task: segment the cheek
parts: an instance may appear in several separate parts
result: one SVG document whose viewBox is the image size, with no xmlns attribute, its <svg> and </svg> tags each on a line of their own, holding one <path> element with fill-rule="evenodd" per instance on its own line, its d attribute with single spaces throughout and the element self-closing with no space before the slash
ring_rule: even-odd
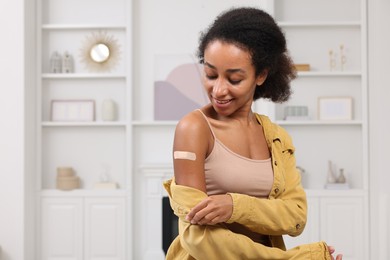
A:
<svg viewBox="0 0 390 260">
<path fill-rule="evenodd" d="M 251 87 L 250 85 L 244 85 L 246 86 L 241 86 L 230 91 L 237 96 L 241 96 L 247 98 L 252 98 L 255 90 L 255 86 Z"/>
<path fill-rule="evenodd" d="M 212 88 L 212 82 L 208 79 L 206 77 L 202 77 L 202 80 L 201 81 L 204 88 L 207 92 L 211 90 L 210 89 Z"/>
</svg>

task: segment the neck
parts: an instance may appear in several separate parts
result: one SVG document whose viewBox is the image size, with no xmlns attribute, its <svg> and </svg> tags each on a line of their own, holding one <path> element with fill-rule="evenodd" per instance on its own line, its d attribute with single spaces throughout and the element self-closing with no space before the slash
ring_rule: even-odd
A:
<svg viewBox="0 0 390 260">
<path fill-rule="evenodd" d="M 251 109 L 247 110 L 249 111 L 238 111 L 234 114 L 228 117 L 230 119 L 239 123 L 242 125 L 249 125 L 247 126 L 254 124 L 254 123 L 257 124 L 257 120 L 255 116 L 255 115 Z"/>
</svg>

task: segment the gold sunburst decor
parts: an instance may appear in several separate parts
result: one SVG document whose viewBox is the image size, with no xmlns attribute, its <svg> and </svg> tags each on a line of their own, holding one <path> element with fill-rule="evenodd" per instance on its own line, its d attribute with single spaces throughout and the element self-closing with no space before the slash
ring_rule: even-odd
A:
<svg viewBox="0 0 390 260">
<path fill-rule="evenodd" d="M 95 72 L 107 72 L 111 70 L 118 64 L 120 57 L 120 46 L 117 39 L 113 35 L 109 35 L 106 31 L 97 31 L 90 34 L 86 36 L 80 51 L 81 62 L 85 64 L 86 68 L 90 71 Z"/>
</svg>

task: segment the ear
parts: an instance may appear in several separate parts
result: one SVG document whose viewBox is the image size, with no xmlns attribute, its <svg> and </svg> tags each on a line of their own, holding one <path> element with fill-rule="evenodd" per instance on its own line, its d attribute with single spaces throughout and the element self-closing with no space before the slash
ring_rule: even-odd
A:
<svg viewBox="0 0 390 260">
<path fill-rule="evenodd" d="M 268 75 L 268 69 L 264 69 L 257 77 L 256 80 L 256 84 L 257 86 L 261 86 L 264 82 L 266 79 Z"/>
</svg>

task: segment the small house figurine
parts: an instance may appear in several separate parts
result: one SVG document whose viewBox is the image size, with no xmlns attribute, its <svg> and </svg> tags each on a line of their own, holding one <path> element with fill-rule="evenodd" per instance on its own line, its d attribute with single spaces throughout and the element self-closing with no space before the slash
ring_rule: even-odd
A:
<svg viewBox="0 0 390 260">
<path fill-rule="evenodd" d="M 62 71 L 62 61 L 61 57 L 56 50 L 52 55 L 50 59 L 50 72 L 53 73 L 61 73 Z"/>
<path fill-rule="evenodd" d="M 63 57 L 62 60 L 62 72 L 65 73 L 72 73 L 73 71 L 73 57 L 67 52 L 65 52 Z"/>
</svg>

